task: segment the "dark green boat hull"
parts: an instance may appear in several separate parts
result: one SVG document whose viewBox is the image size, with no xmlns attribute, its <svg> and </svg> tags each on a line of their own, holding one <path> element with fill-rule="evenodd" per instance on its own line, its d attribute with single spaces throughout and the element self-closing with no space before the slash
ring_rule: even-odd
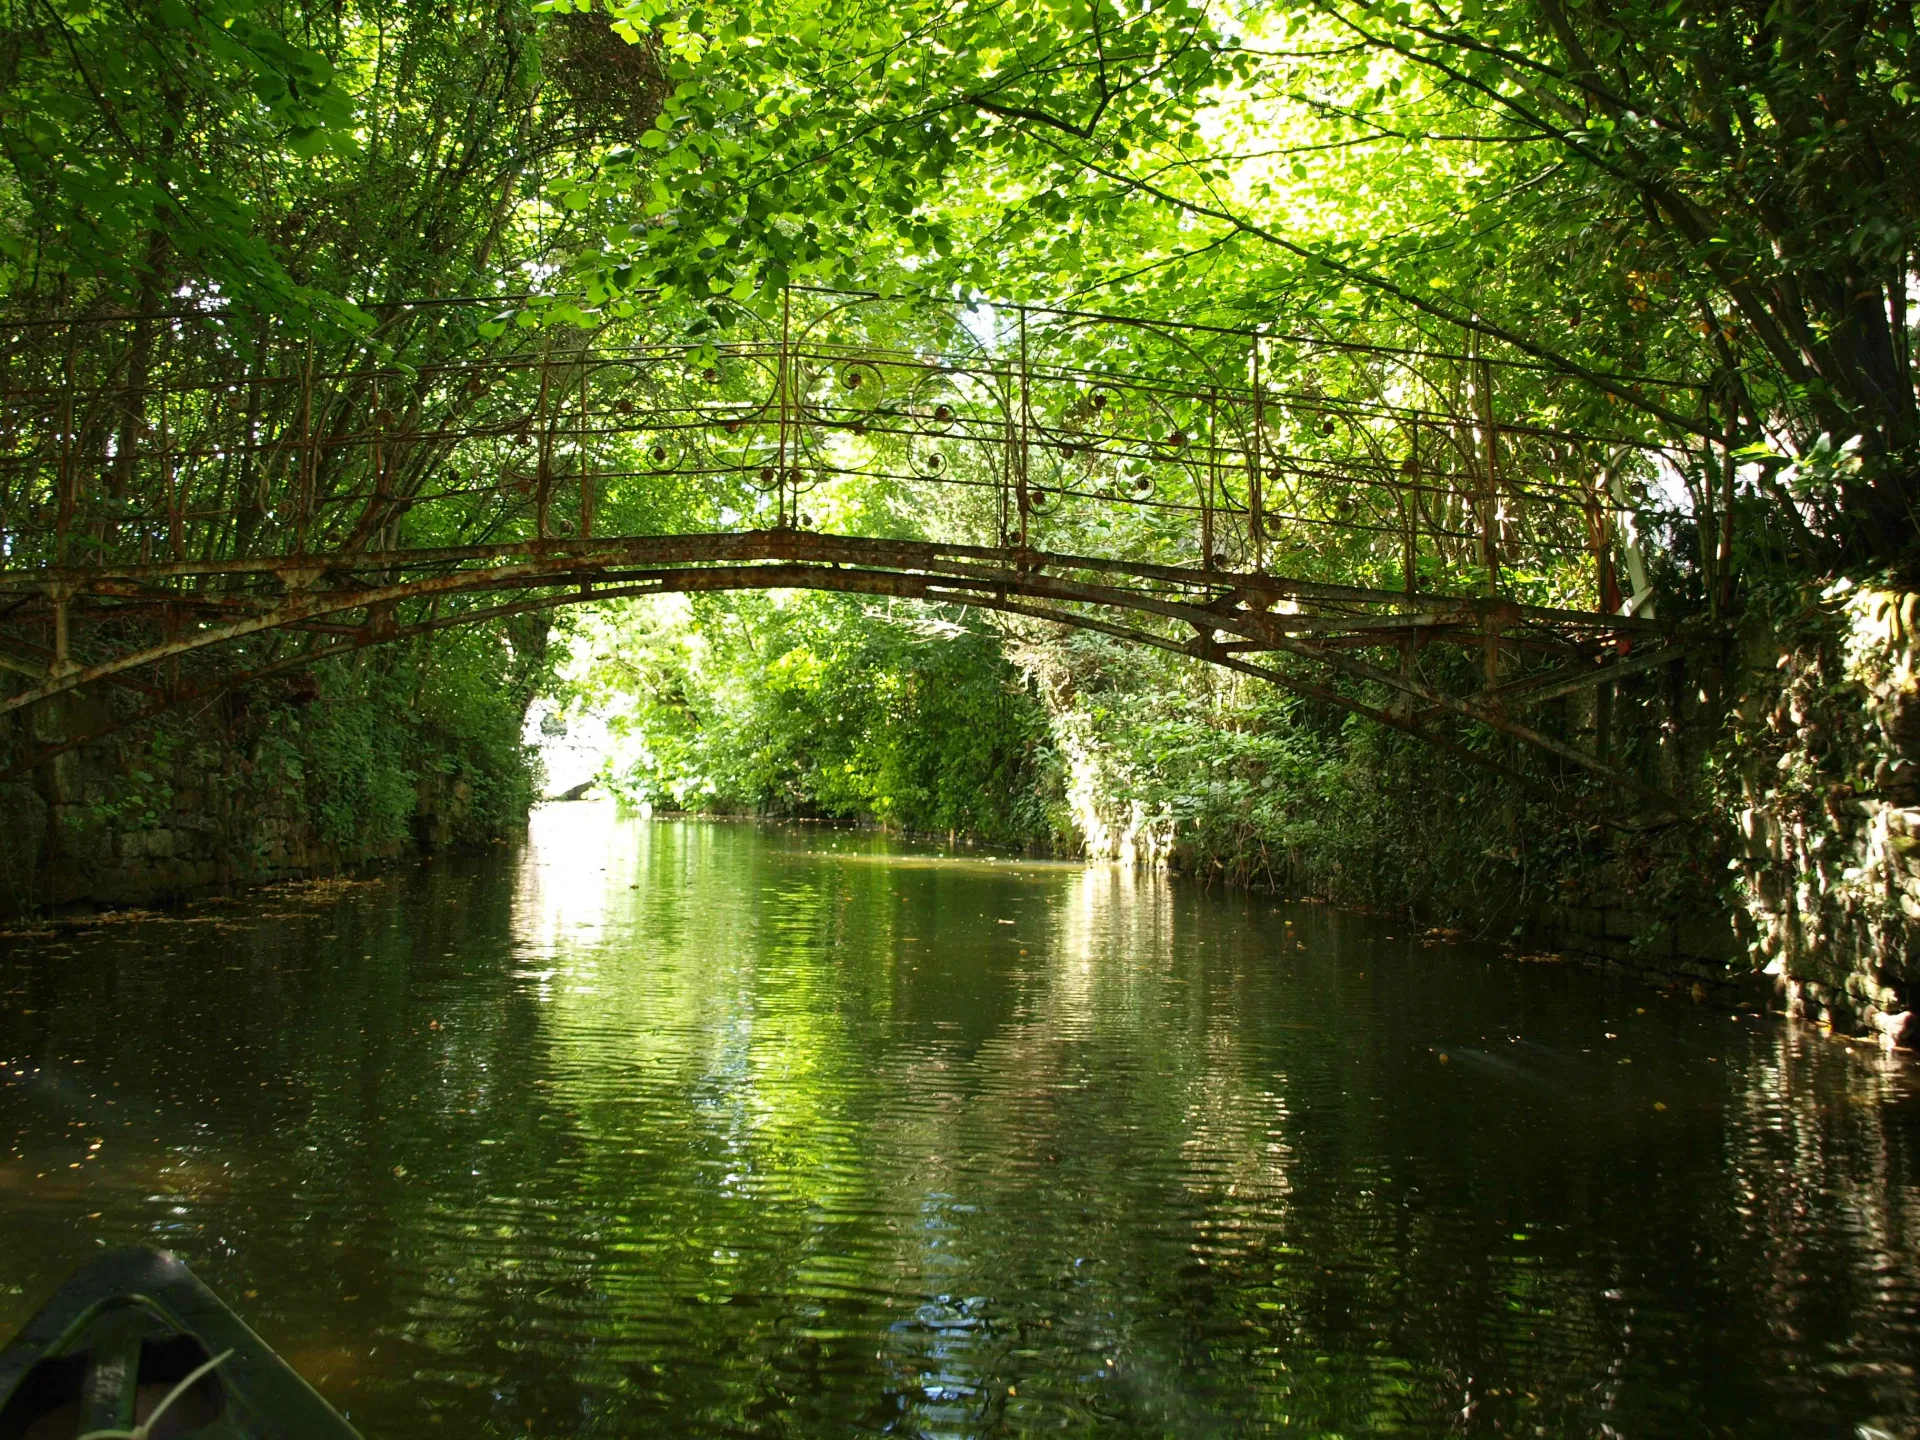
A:
<svg viewBox="0 0 1920 1440">
<path fill-rule="evenodd" d="M 352 1428 L 174 1256 L 159 1250 L 136 1248 L 105 1255 L 71 1277 L 0 1353 L 0 1440 L 66 1440 L 98 1430 L 128 1431 L 195 1370 L 224 1353 L 227 1357 L 175 1400 L 151 1435 L 156 1440 L 360 1440 Z"/>
</svg>

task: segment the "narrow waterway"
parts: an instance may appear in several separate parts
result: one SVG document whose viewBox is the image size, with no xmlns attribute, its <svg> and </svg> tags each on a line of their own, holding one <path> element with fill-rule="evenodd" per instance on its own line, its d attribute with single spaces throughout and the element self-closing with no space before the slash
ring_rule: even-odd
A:
<svg viewBox="0 0 1920 1440">
<path fill-rule="evenodd" d="M 1736 1017 L 1579 969 L 1425 940 L 1392 921 L 1203 890 L 1110 868 L 933 855 L 862 834 L 617 817 L 607 806 L 544 808 L 523 850 L 0 945 L 0 1337 L 102 1246 L 157 1242 L 177 1251 L 370 1437 L 576 1435 L 1384 1434 L 1909 1437 L 1920 1427 L 1920 1091 L 1911 1065 L 1759 1017 Z"/>
</svg>

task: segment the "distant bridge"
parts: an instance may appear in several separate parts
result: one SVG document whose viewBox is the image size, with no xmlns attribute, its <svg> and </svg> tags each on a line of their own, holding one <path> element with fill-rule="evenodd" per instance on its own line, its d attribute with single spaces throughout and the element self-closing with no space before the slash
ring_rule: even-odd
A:
<svg viewBox="0 0 1920 1440">
<path fill-rule="evenodd" d="M 105 722 L 53 737 L 16 728 L 4 779 L 183 703 L 370 645 L 572 603 L 678 591 L 802 587 L 961 604 L 1090 629 L 1261 677 L 1514 774 L 1461 728 L 1482 726 L 1603 780 L 1647 817 L 1674 815 L 1677 804 L 1613 758 L 1537 717 L 1549 702 L 1681 659 L 1713 638 L 1649 617 L 1643 576 L 1626 600 L 1614 570 L 1629 473 L 1665 454 L 1654 441 L 1578 424 L 1598 399 L 1523 363 L 1458 350 L 1392 350 L 1323 336 L 1256 333 L 1055 310 L 948 306 L 796 289 L 772 320 L 748 314 L 712 338 L 649 339 L 643 319 L 526 331 L 494 313 L 503 302 L 430 301 L 384 308 L 371 334 L 325 334 L 217 311 L 27 319 L 0 333 L 0 717 L 102 684 L 124 692 Z M 1501 412 L 1495 387 L 1523 398 L 1554 424 Z"/>
</svg>

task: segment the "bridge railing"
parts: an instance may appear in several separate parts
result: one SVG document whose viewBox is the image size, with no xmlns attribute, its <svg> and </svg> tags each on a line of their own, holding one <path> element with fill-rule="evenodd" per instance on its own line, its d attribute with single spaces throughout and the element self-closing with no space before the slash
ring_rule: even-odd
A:
<svg viewBox="0 0 1920 1440">
<path fill-rule="evenodd" d="M 1607 481 L 1664 464 L 1658 439 L 1593 424 L 1595 403 L 1518 362 L 1444 349 L 1396 350 L 1307 335 L 1259 334 L 1067 312 L 792 291 L 774 316 L 741 310 L 734 325 L 708 336 L 659 335 L 643 315 L 589 329 L 497 327 L 497 300 L 388 306 L 370 334 L 301 335 L 269 318 L 208 311 L 140 317 L 61 316 L 0 329 L 0 549 L 8 582 L 101 568 L 180 576 L 243 557 L 323 558 L 490 538 L 527 542 L 680 529 L 801 528 L 872 521 L 890 500 L 895 523 L 975 543 L 1111 554 L 1208 570 L 1301 572 L 1431 592 L 1516 592 L 1537 600 L 1610 608 L 1617 501 Z"/>
</svg>

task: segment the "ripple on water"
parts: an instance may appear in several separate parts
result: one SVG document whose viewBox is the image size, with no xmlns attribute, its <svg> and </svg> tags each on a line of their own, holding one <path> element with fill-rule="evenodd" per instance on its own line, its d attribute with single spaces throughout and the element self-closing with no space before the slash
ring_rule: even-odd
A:
<svg viewBox="0 0 1920 1440">
<path fill-rule="evenodd" d="M 219 928 L 159 917 L 12 947 L 0 961 L 0 1125 L 0 1323 L 18 1322 L 68 1268 L 110 1243 L 171 1243 L 372 1436 L 447 1427 L 475 1434 L 982 1434 L 999 1430 L 1201 1435 L 1256 1433 L 1911 1435 L 1920 1420 L 1916 1085 L 1910 1067 L 1769 1023 L 1714 1014 L 1566 966 L 1516 965 L 1468 947 L 1411 944 L 1392 923 L 1187 888 L 1115 869 L 907 853 L 867 835 L 621 819 L 601 806 L 550 806 L 521 856 L 427 866 L 375 883 L 222 908 Z"/>
</svg>

